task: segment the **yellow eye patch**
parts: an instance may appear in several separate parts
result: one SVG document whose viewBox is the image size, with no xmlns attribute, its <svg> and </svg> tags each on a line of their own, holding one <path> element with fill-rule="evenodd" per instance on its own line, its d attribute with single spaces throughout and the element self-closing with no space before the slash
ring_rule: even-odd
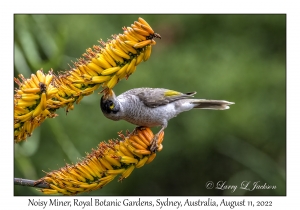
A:
<svg viewBox="0 0 300 210">
<path fill-rule="evenodd" d="M 111 110 L 116 106 L 112 103 L 109 107 Z"/>
</svg>

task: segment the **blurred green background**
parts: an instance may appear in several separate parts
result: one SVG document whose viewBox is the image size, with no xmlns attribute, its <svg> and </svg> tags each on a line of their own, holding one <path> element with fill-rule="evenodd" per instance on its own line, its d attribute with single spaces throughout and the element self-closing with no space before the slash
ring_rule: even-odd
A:
<svg viewBox="0 0 300 210">
<path fill-rule="evenodd" d="M 15 15 L 14 46 L 14 77 L 21 73 L 28 79 L 31 73 L 43 68 L 46 73 L 52 67 L 56 72 L 68 69 L 68 64 L 80 57 L 87 48 L 97 45 L 100 38 L 106 40 L 113 34 L 122 33 L 121 26 L 128 26 L 142 16 L 162 38 L 153 48 L 151 58 L 137 67 L 137 71 L 127 80 L 123 80 L 114 88 L 116 95 L 135 87 L 163 87 L 183 92 L 198 91 L 196 97 L 210 99 L 222 99 L 235 102 L 228 111 L 194 110 L 184 113 L 169 121 L 168 127 L 165 131 L 164 148 L 152 163 L 134 171 L 128 178 L 121 183 L 114 180 L 102 189 L 81 195 L 153 195 L 157 196 L 226 195 L 286 195 L 286 15 L 133 15 Z M 118 131 L 133 130 L 134 126 L 124 121 L 114 122 L 105 118 L 99 109 L 100 90 L 83 99 L 67 116 L 64 109 L 58 110 L 59 117 L 47 120 L 24 142 L 15 145 L 14 158 L 14 177 L 36 180 L 44 176 L 44 171 L 56 170 L 68 163 L 75 163 L 101 141 L 116 138 Z M 226 190 L 214 189 L 219 181 L 227 182 L 224 185 L 236 185 L 240 188 L 242 181 L 250 181 L 248 188 L 253 189 L 253 183 L 259 181 L 259 185 L 276 186 L 276 189 L 234 190 Z M 43 195 L 34 188 L 14 186 L 14 195 Z M 206 189 L 206 184 L 209 180 L 214 183 L 213 189 Z"/>
</svg>

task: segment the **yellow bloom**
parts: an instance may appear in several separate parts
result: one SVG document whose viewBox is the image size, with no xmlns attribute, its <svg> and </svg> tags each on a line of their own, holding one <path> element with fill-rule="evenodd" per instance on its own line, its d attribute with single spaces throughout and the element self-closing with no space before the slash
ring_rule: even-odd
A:
<svg viewBox="0 0 300 210">
<path fill-rule="evenodd" d="M 139 168 L 153 161 L 156 156 L 156 153 L 152 153 L 149 148 L 150 142 L 153 138 L 153 134 L 150 128 L 141 128 L 134 131 L 126 136 L 120 133 L 119 134 L 120 140 L 110 140 L 107 142 L 101 142 L 96 150 L 92 150 L 92 153 L 87 155 L 82 161 L 77 163 L 74 165 L 68 165 L 52 172 L 48 172 L 46 176 L 37 181 L 36 183 L 43 183 L 49 186 L 48 189 L 41 189 L 41 192 L 48 194 L 56 194 L 58 193 L 66 195 L 74 195 L 82 192 L 86 192 L 99 189 L 111 181 L 117 176 L 119 175 L 119 181 L 129 177 L 135 168 Z M 161 133 L 158 140 L 159 148 L 163 140 L 164 133 Z M 138 155 L 133 151 L 139 150 L 140 146 L 144 148 L 142 152 Z"/>
</svg>

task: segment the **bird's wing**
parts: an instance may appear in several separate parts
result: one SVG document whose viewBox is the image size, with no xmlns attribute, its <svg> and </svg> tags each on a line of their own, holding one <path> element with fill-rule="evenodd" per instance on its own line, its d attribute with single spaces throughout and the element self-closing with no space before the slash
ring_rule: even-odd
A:
<svg viewBox="0 0 300 210">
<path fill-rule="evenodd" d="M 197 92 L 183 93 L 172 90 L 165 89 L 159 88 L 139 88 L 141 89 L 136 89 L 135 94 L 146 106 L 151 107 L 156 107 L 168 104 L 169 103 L 182 99 L 193 97 L 193 95 Z"/>
</svg>

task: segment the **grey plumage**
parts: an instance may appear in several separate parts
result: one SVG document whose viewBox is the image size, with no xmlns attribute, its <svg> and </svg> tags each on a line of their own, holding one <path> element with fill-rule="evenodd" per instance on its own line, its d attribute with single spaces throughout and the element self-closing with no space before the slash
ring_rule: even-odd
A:
<svg viewBox="0 0 300 210">
<path fill-rule="evenodd" d="M 101 99 L 100 106 L 103 113 L 107 118 L 114 120 L 125 120 L 138 126 L 148 126 L 146 127 L 162 126 L 161 130 L 155 135 L 151 145 L 151 151 L 155 151 L 157 138 L 160 132 L 162 132 L 167 126 L 169 120 L 175 117 L 181 112 L 188 111 L 194 108 L 199 109 L 205 109 L 222 110 L 229 109 L 229 105 L 234 104 L 235 103 L 222 100 L 191 99 L 197 92 L 181 93 L 176 91 L 160 88 L 135 88 L 127 91 L 117 97 L 112 90 L 108 90 Z"/>
</svg>

